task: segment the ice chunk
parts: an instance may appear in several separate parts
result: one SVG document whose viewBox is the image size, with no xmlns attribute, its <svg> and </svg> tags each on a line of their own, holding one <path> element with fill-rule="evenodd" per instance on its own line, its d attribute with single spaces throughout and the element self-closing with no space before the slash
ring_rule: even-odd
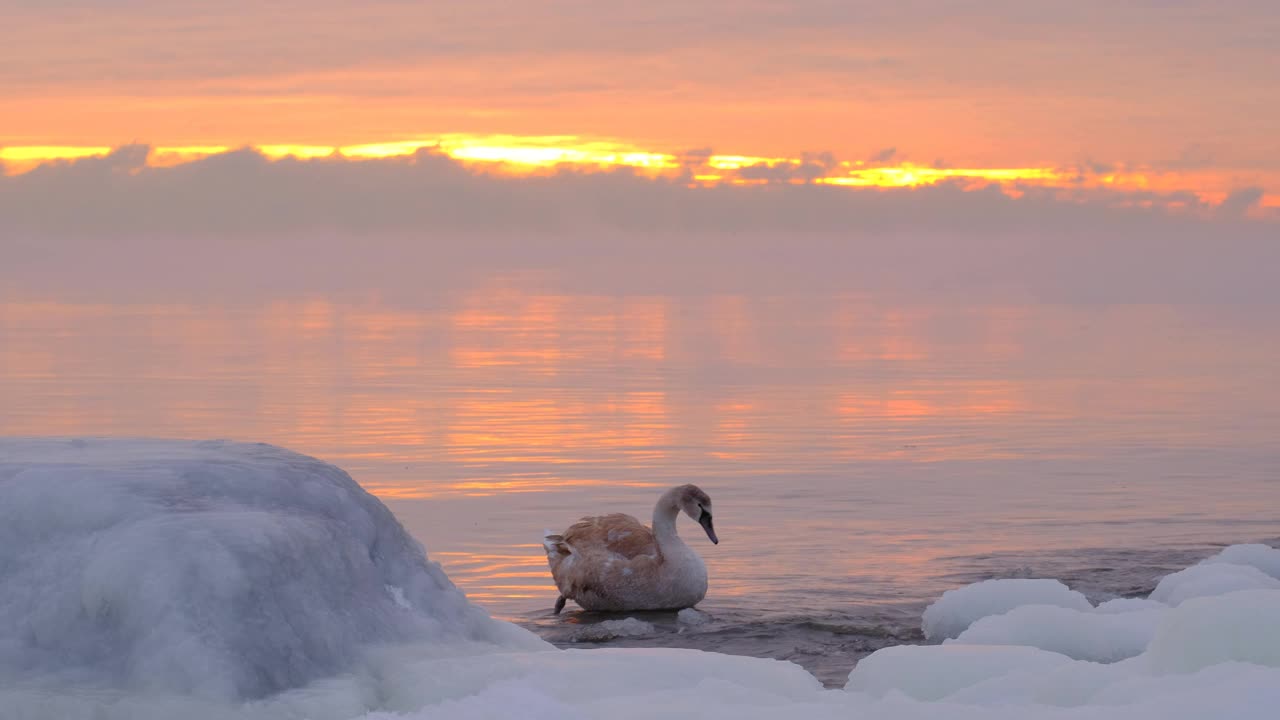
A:
<svg viewBox="0 0 1280 720">
<path fill-rule="evenodd" d="M 382 504 L 337 467 L 271 446 L 220 442 L 12 440 L 0 440 L 0 684 L 70 682 L 101 687 L 233 699 L 261 697 L 348 670 L 370 644 L 394 641 L 489 643 L 495 647 L 546 647 L 530 633 L 496 621 L 467 601 Z"/>
<path fill-rule="evenodd" d="M 687 608 L 680 610 L 677 614 L 677 622 L 683 625 L 701 625 L 710 621 L 710 616 L 693 608 Z"/>
<path fill-rule="evenodd" d="M 1123 686 L 1136 680 L 1141 683 L 1147 679 L 1146 668 L 1138 658 L 1105 664 L 1083 661 L 1074 661 L 1026 672 L 1015 672 L 988 679 L 960 690 L 947 697 L 948 702 L 988 706 L 1007 706 L 1024 703 L 1035 709 L 1032 716 L 1045 714 L 1043 706 L 1087 708 L 1083 715 L 1092 720 L 1100 710 L 1096 705 L 1099 696 L 1118 686 Z"/>
<path fill-rule="evenodd" d="M 622 637 L 628 637 L 646 635 L 654 633 L 655 629 L 653 625 L 633 617 L 629 617 L 621 620 L 610 620 L 582 625 L 573 632 L 570 638 L 572 642 L 600 642 Z"/>
<path fill-rule="evenodd" d="M 1280 550 L 1266 545 L 1258 544 L 1242 544 L 1229 546 L 1216 555 L 1205 560 L 1200 564 L 1217 564 L 1221 563 L 1250 566 L 1255 568 L 1275 579 L 1280 580 Z"/>
<path fill-rule="evenodd" d="M 994 615 L 980 619 L 949 643 L 981 645 L 1018 645 L 1056 652 L 1078 660 L 1098 662 L 1113 662 L 1138 655 L 1145 651 L 1164 613 L 1168 612 L 1168 608 L 1144 609 L 1120 613 L 1102 613 L 1045 605 L 1029 605 L 1016 608 L 1002 615 Z"/>
<path fill-rule="evenodd" d="M 1176 606 L 1189 599 L 1225 594 L 1241 590 L 1260 589 L 1280 589 L 1280 582 L 1253 566 L 1221 563 L 1198 564 L 1164 577 L 1150 595 L 1150 599 Z"/>
<path fill-rule="evenodd" d="M 980 582 L 945 592 L 940 599 L 925 609 L 922 627 L 926 638 L 934 640 L 957 637 L 974 622 L 984 617 L 1002 614 L 1022 605 L 1052 605 L 1085 611 L 1093 607 L 1083 594 L 1069 589 L 1058 580 L 1042 579 L 998 579 Z"/>
<path fill-rule="evenodd" d="M 1190 673 L 1218 663 L 1243 662 L 1280 668 L 1280 590 L 1249 590 L 1214 596 L 1189 599 L 1170 612 L 1159 627 L 1150 645 L 1147 656 L 1152 668 L 1159 673 Z"/>
<path fill-rule="evenodd" d="M 1060 654 L 1027 647 L 1003 646 L 970 646 L 950 644 L 941 646 L 898 646 L 881 649 L 862 659 L 850 674 L 845 690 L 866 692 L 878 697 L 896 690 L 918 700 L 940 700 L 960 690 L 991 679 L 1015 673 L 1037 673 L 1070 663 L 1072 659 Z"/>
</svg>

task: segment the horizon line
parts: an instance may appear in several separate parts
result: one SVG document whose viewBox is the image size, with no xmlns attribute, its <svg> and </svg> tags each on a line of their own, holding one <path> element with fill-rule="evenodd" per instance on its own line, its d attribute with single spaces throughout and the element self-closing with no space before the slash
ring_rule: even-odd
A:
<svg viewBox="0 0 1280 720">
<path fill-rule="evenodd" d="M 923 164 L 898 158 L 896 151 L 877 158 L 841 160 L 828 152 L 807 153 L 798 158 L 715 153 L 708 149 L 673 152 L 656 151 L 615 140 L 585 138 L 573 135 L 532 136 L 452 133 L 417 139 L 345 145 L 323 145 L 278 143 L 229 145 L 158 145 L 131 143 L 119 145 L 0 145 L 0 176 L 21 176 L 44 165 L 105 157 L 129 147 L 145 147 L 147 167 L 172 167 L 219 155 L 249 150 L 273 161 L 288 159 L 364 161 L 411 158 L 423 152 L 448 158 L 467 168 L 512 177 L 537 176 L 566 171 L 591 172 L 626 170 L 654 178 L 682 179 L 690 185 L 700 187 L 782 184 L 814 184 L 866 190 L 910 189 L 949 183 L 969 190 L 995 186 L 1017 197 L 1022 188 L 1147 192 L 1166 195 L 1186 194 L 1204 205 L 1219 206 L 1235 193 L 1247 189 L 1258 193 L 1256 207 L 1263 210 L 1280 209 L 1280 194 L 1266 193 L 1263 188 L 1232 183 L 1211 170 L 1191 172 L 1118 164 L 1035 165 L 1020 167 L 949 167 L 941 163 Z"/>
</svg>

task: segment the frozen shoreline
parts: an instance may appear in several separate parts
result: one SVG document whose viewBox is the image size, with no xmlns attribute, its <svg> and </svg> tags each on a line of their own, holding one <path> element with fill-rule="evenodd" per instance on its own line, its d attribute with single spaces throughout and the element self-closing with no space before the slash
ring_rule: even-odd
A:
<svg viewBox="0 0 1280 720">
<path fill-rule="evenodd" d="M 490 618 L 461 595 L 385 507 L 334 466 L 270 446 L 215 442 L 0 439 L 0 704 L 19 718 L 286 718 L 653 717 L 894 717 L 1267 718 L 1280 703 L 1280 551 L 1262 545 L 1238 546 L 1164 579 L 1148 599 L 1094 604 L 1052 579 L 987 581 L 946 593 L 926 612 L 924 632 L 943 644 L 884 648 L 861 660 L 843 690 L 824 690 L 815 678 L 793 663 L 685 650 L 555 650 L 525 630 Z"/>
</svg>

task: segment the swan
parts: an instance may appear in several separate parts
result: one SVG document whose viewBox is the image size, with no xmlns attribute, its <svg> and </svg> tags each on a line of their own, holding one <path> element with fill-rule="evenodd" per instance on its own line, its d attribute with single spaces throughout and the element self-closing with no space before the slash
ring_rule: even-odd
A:
<svg viewBox="0 0 1280 720">
<path fill-rule="evenodd" d="M 676 519 L 680 510 L 700 524 L 713 544 L 719 544 L 712 522 L 712 509 L 710 497 L 696 485 L 688 484 L 672 488 L 663 493 L 654 506 L 652 530 L 631 516 L 621 513 L 583 518 L 560 534 L 544 534 L 543 543 L 552 575 L 560 592 L 553 611 L 558 615 L 569 598 L 588 611 L 622 611 L 683 609 L 693 606 L 704 598 L 707 590 L 707 571 L 702 558 L 677 535 Z"/>
</svg>

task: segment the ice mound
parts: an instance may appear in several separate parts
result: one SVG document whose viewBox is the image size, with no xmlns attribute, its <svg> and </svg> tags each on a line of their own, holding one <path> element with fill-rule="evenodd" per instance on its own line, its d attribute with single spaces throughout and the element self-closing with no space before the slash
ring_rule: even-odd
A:
<svg viewBox="0 0 1280 720">
<path fill-rule="evenodd" d="M 217 442 L 69 440 L 0 440 L 0 684 L 71 685 L 227 699 L 259 698 L 353 668 L 368 646 L 384 642 L 477 642 L 506 647 L 542 647 L 541 642 L 523 630 L 493 620 L 465 599 L 385 507 L 336 467 L 271 446 Z"/>
<path fill-rule="evenodd" d="M 1150 595 L 1150 599 L 1174 606 L 1193 598 L 1216 596 L 1241 590 L 1266 589 L 1280 589 L 1280 582 L 1252 565 L 1240 565 L 1221 562 L 1195 565 L 1164 577 Z"/>
<path fill-rule="evenodd" d="M 882 699 L 873 714 L 883 717 L 1162 718 L 1232 717 L 1253 720 L 1273 716 L 1280 698 L 1280 591 L 1269 573 L 1279 552 L 1261 544 L 1232 546 L 1200 564 L 1165 577 L 1149 597 L 1113 599 L 1094 608 L 1056 583 L 1031 587 L 1010 580 L 986 581 L 948 592 L 925 613 L 924 626 L 935 638 L 962 629 L 941 645 L 884 648 L 863 659 L 852 672 L 845 690 Z M 906 699 L 927 704 L 902 704 Z"/>
<path fill-rule="evenodd" d="M 677 620 L 680 625 L 702 625 L 710 621 L 711 617 L 707 614 L 693 608 L 687 608 L 680 610 L 677 614 Z"/>
<path fill-rule="evenodd" d="M 866 692 L 878 697 L 895 690 L 918 700 L 940 700 L 960 690 L 994 678 L 1006 676 L 1012 673 L 1037 673 L 1072 662 L 1067 656 L 1028 647 L 943 645 L 939 646 L 899 646 L 882 649 L 861 660 L 851 673 L 845 688 L 850 691 Z"/>
<path fill-rule="evenodd" d="M 1244 662 L 1280 669 L 1280 590 L 1247 590 L 1218 596 L 1190 599 L 1178 606 L 1160 626 L 1150 645 L 1148 653 L 1152 669 L 1162 673 L 1190 673 L 1219 663 Z"/>
<path fill-rule="evenodd" d="M 874 714 L 881 717 L 1162 718 L 1230 717 L 1252 720 L 1272 717 L 1280 699 L 1280 589 L 1255 589 L 1188 598 L 1173 608 L 1149 598 L 1114 600 L 1090 611 L 1046 605 L 1025 605 L 977 620 L 956 638 L 941 645 L 885 648 L 863 659 L 850 675 L 845 691 L 882 699 Z M 1238 569 L 1257 570 L 1252 566 L 1209 563 L 1192 567 L 1234 567 L 1199 588 L 1205 592 L 1232 586 L 1221 578 L 1255 577 Z M 1267 554 L 1249 550 L 1241 551 L 1254 559 Z M 927 705 L 902 705 L 905 698 Z"/>
<path fill-rule="evenodd" d="M 1226 548 L 1216 555 L 1204 560 L 1199 564 L 1229 564 L 1253 567 L 1275 579 L 1280 580 L 1280 550 L 1263 544 L 1241 544 L 1231 546 Z"/>
<path fill-rule="evenodd" d="M 571 642 L 601 642 L 621 637 L 631 637 L 651 634 L 655 632 L 655 627 L 651 624 L 633 617 L 629 617 L 621 620 L 610 620 L 582 625 L 573 632 L 570 638 Z"/>
<path fill-rule="evenodd" d="M 1092 609 L 1092 605 L 1081 593 L 1071 590 L 1058 580 L 1042 579 L 997 579 L 984 581 L 945 592 L 940 599 L 928 607 L 924 612 L 922 628 L 926 639 L 937 640 L 957 637 L 973 623 L 987 616 L 1000 615 L 1022 605 L 1051 605 L 1083 611 Z"/>
<path fill-rule="evenodd" d="M 1169 609 L 1164 607 L 1134 610 L 1127 612 L 1093 612 L 1048 605 L 1028 605 L 1016 608 L 1004 614 L 984 617 L 969 627 L 955 639 L 946 643 L 977 645 L 1018 645 L 1056 652 L 1074 659 L 1098 662 L 1113 662 L 1141 654 L 1150 643 L 1163 616 Z"/>
</svg>

